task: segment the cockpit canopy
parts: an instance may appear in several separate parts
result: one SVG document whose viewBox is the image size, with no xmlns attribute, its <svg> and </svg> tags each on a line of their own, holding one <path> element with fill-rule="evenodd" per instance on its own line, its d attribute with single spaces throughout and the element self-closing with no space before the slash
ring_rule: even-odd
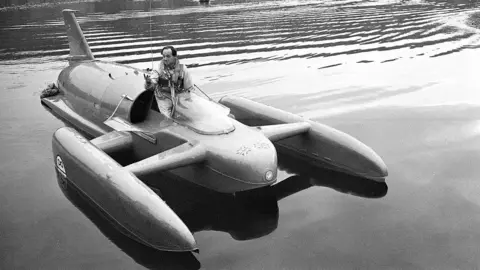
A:
<svg viewBox="0 0 480 270">
<path fill-rule="evenodd" d="M 185 92 L 177 94 L 177 103 L 175 108 L 175 112 L 173 116 L 174 121 L 186 126 L 201 134 L 222 134 L 231 132 L 235 129 L 230 117 L 228 117 L 229 109 L 200 95 L 195 91 Z"/>
</svg>

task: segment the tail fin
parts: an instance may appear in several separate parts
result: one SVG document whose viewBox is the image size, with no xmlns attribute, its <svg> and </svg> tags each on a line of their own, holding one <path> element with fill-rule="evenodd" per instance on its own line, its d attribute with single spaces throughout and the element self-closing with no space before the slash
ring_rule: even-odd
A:
<svg viewBox="0 0 480 270">
<path fill-rule="evenodd" d="M 67 34 L 69 42 L 70 56 L 69 60 L 73 61 L 94 60 L 94 57 L 79 25 L 74 14 L 75 10 L 67 9 L 62 11 L 64 19 L 65 25 L 67 29 Z"/>
</svg>

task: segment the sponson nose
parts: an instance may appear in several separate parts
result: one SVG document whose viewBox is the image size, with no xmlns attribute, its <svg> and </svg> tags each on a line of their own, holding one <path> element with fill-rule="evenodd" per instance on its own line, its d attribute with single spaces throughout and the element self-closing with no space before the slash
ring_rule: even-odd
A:
<svg viewBox="0 0 480 270">
<path fill-rule="evenodd" d="M 344 165 L 351 169 L 350 170 L 354 171 L 360 176 L 370 179 L 378 181 L 383 182 L 388 175 L 388 171 L 387 167 L 385 163 L 379 155 L 375 153 L 372 149 L 364 145 L 359 145 L 355 149 L 356 151 L 351 155 L 351 159 L 347 161 Z"/>
<path fill-rule="evenodd" d="M 348 173 L 380 182 L 384 182 L 388 174 L 387 166 L 379 155 L 366 145 L 358 140 L 344 133 L 337 131 L 330 133 L 330 141 L 326 141 L 323 148 L 330 154 L 326 159 L 327 163 L 332 164 L 340 170 Z"/>
</svg>

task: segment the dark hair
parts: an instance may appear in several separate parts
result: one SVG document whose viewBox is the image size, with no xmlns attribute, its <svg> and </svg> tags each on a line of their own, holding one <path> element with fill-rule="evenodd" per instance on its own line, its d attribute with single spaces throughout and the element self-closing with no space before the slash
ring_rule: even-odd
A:
<svg viewBox="0 0 480 270">
<path fill-rule="evenodd" d="M 177 56 L 177 51 L 174 47 L 169 45 L 170 46 L 166 46 L 161 49 L 161 53 L 163 56 L 163 51 L 167 49 L 171 49 L 172 53 L 173 56 Z"/>
</svg>

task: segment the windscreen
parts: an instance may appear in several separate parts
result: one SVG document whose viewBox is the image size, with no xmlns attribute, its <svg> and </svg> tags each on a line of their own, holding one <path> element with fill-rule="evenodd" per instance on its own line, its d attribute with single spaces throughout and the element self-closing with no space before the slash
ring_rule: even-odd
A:
<svg viewBox="0 0 480 270">
<path fill-rule="evenodd" d="M 199 133 L 204 134 L 222 134 L 230 132 L 235 129 L 230 117 L 228 117 L 230 110 L 226 107 L 198 95 L 194 92 L 185 92 L 177 95 L 177 102 L 175 110 L 174 120 L 179 123 L 185 125 Z"/>
</svg>

